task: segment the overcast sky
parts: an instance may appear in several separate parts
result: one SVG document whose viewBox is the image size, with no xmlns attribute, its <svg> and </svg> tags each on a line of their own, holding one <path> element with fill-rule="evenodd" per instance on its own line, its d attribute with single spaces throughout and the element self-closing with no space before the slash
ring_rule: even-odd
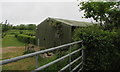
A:
<svg viewBox="0 0 120 72">
<path fill-rule="evenodd" d="M 61 18 L 66 19 L 75 20 L 87 22 L 91 22 L 91 19 L 82 19 L 83 13 L 84 12 L 79 12 L 79 9 L 77 5 L 79 3 L 76 1 L 69 0 L 61 1 L 54 1 L 50 2 L 45 0 L 45 3 L 44 1 L 38 2 L 23 2 L 25 1 L 19 2 L 1 2 L 0 7 L 1 8 L 0 15 L 1 13 L 0 18 L 0 22 L 3 21 L 8 20 L 9 23 L 10 21 L 10 23 L 15 25 L 22 24 L 38 24 L 44 20 L 45 19 L 49 17 L 57 18 Z"/>
</svg>

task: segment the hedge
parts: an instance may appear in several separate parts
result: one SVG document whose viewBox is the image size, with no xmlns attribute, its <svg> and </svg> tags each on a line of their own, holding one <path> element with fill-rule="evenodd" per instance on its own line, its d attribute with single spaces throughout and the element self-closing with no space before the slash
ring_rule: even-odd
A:
<svg viewBox="0 0 120 72">
<path fill-rule="evenodd" d="M 80 28 L 75 30 L 74 39 L 75 41 L 79 40 L 83 40 L 83 42 L 85 49 L 85 70 L 102 70 L 102 71 L 106 70 L 110 71 L 111 70 L 119 71 L 120 69 L 119 70 L 120 66 L 120 46 L 119 48 L 120 42 L 120 32 L 110 31 L 112 32 L 108 31 L 105 31 L 101 29 L 97 26 L 90 26 L 92 27 L 84 28 Z"/>
<path fill-rule="evenodd" d="M 29 43 L 36 44 L 36 38 L 35 37 L 22 34 L 18 34 L 17 37 L 18 40 L 25 43 Z"/>
</svg>

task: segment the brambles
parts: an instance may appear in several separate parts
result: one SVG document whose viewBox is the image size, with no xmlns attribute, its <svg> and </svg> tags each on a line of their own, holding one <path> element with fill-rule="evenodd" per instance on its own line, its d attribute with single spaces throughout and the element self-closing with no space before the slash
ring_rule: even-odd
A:
<svg viewBox="0 0 120 72">
<path fill-rule="evenodd" d="M 85 53 L 86 57 L 85 55 L 86 59 L 86 64 L 85 69 L 88 70 L 119 70 L 120 64 L 119 59 L 120 61 L 120 49 L 118 45 L 120 44 L 120 39 L 119 32 L 111 31 L 106 31 L 102 30 L 99 26 L 93 26 L 86 28 L 82 28 L 76 29 L 74 36 L 74 40 L 83 40 L 84 47 L 87 49 L 85 49 L 86 51 Z M 116 64 L 117 62 L 117 66 Z"/>
</svg>

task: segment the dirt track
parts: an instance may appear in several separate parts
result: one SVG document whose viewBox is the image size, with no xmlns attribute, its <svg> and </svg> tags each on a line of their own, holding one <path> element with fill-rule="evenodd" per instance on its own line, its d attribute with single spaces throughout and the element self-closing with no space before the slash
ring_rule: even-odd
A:
<svg viewBox="0 0 120 72">
<path fill-rule="evenodd" d="M 24 51 L 25 49 L 25 47 L 2 47 L 4 48 L 0 48 L 0 52 L 4 53 L 11 52 Z M 40 49 L 36 48 L 35 48 L 36 51 Z"/>
</svg>

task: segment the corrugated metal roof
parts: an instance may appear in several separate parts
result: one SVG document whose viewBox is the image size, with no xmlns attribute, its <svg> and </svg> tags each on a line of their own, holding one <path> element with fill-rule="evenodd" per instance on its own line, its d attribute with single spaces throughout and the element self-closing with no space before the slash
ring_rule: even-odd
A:
<svg viewBox="0 0 120 72">
<path fill-rule="evenodd" d="M 49 19 L 54 19 L 55 20 L 66 24 L 72 26 L 79 26 L 84 27 L 89 26 L 94 24 L 87 22 L 83 22 L 72 20 L 63 19 L 55 18 L 51 18 Z"/>
</svg>

